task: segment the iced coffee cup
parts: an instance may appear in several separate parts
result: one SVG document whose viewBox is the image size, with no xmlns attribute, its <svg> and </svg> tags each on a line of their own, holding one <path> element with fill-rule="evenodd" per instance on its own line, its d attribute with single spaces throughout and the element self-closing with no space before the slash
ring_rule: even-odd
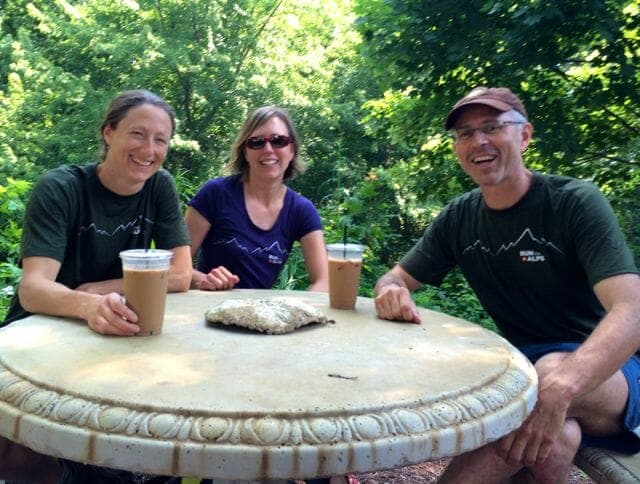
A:
<svg viewBox="0 0 640 484">
<path fill-rule="evenodd" d="M 359 244 L 351 244 L 337 243 L 327 245 L 329 272 L 329 291 L 330 307 L 338 309 L 354 309 L 359 288 L 363 252 L 365 247 Z"/>
<path fill-rule="evenodd" d="M 127 305 L 137 314 L 140 331 L 136 334 L 139 336 L 161 334 L 164 317 L 166 296 L 168 287 L 168 273 L 173 252 L 165 250 L 149 249 L 135 249 L 120 252 L 120 257 L 122 261 L 125 300 Z"/>
</svg>

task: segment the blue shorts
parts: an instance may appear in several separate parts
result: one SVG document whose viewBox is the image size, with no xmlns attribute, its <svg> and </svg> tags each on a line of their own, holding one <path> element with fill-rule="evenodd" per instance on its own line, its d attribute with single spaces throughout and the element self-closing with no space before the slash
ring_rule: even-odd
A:
<svg viewBox="0 0 640 484">
<path fill-rule="evenodd" d="M 640 451 L 640 358 L 634 355 L 625 364 L 621 369 L 627 381 L 629 393 L 624 419 L 625 430 L 620 434 L 605 437 L 583 434 L 581 446 L 599 447 L 626 454 L 634 454 Z M 546 354 L 554 352 L 572 352 L 580 345 L 577 343 L 552 343 L 548 344 L 537 344 L 527 345 L 517 348 L 533 363 Z"/>
</svg>

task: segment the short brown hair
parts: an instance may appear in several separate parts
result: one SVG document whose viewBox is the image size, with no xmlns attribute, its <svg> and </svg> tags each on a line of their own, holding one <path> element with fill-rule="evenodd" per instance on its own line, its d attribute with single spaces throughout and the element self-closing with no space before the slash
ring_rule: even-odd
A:
<svg viewBox="0 0 640 484">
<path fill-rule="evenodd" d="M 103 137 L 104 129 L 108 126 L 115 130 L 120 122 L 127 114 L 131 109 L 145 104 L 149 104 L 163 109 L 168 115 L 170 119 L 172 127 L 171 136 L 175 133 L 176 124 L 175 117 L 175 112 L 171 106 L 159 96 L 150 91 L 141 89 L 137 90 L 131 90 L 122 92 L 111 101 L 101 124 L 99 134 L 99 138 L 102 142 L 102 147 L 99 159 L 104 160 L 106 155 L 107 147 Z"/>
</svg>

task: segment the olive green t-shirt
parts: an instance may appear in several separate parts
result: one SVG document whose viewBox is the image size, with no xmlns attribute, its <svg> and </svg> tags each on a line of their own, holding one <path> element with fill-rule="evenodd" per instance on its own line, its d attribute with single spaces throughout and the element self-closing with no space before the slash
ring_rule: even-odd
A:
<svg viewBox="0 0 640 484">
<path fill-rule="evenodd" d="M 582 342 L 606 313 L 591 288 L 600 281 L 614 275 L 639 272 L 609 203 L 593 184 L 572 178 L 534 173 L 530 189 L 516 205 L 506 210 L 492 210 L 485 204 L 479 188 L 453 200 L 436 218 L 413 248 L 400 262 L 400 266 L 420 282 L 438 285 L 452 268 L 458 266 L 488 313 L 492 317 L 502 334 L 515 345 L 556 342 Z"/>
<path fill-rule="evenodd" d="M 190 243 L 173 180 L 166 170 L 160 170 L 145 183 L 141 192 L 128 196 L 119 196 L 102 185 L 98 178 L 95 163 L 82 166 L 65 165 L 46 172 L 37 182 L 26 207 L 21 245 L 21 258 L 39 256 L 55 259 L 62 264 L 56 281 L 74 289 L 83 283 L 100 281 L 122 277 L 121 262 L 119 252 L 126 249 L 149 248 L 153 240 L 156 248 L 169 250 Z M 3 324 L 25 317 L 29 314 L 22 308 L 16 294 Z"/>
</svg>

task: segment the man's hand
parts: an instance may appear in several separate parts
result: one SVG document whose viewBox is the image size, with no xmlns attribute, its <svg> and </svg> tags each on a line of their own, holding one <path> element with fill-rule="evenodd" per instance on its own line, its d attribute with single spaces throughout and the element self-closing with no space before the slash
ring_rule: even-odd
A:
<svg viewBox="0 0 640 484">
<path fill-rule="evenodd" d="M 541 464 L 549 455 L 553 445 L 563 429 L 566 420 L 570 402 L 565 396 L 565 392 L 561 390 L 561 386 L 552 373 L 547 375 L 539 375 L 539 383 L 538 400 L 531 414 L 521 427 L 501 440 L 499 447 L 499 453 L 509 464 L 516 465 L 532 466 Z"/>
<path fill-rule="evenodd" d="M 398 320 L 412 322 L 420 324 L 421 321 L 417 307 L 411 297 L 408 289 L 394 284 L 390 284 L 383 287 L 379 292 L 375 299 L 375 305 L 379 318 L 390 320 Z"/>
<path fill-rule="evenodd" d="M 231 290 L 239 281 L 239 277 L 231 272 L 224 266 L 220 266 L 213 269 L 208 274 L 198 273 L 196 281 L 196 287 L 201 290 Z"/>
<path fill-rule="evenodd" d="M 111 293 L 106 295 L 94 298 L 92 303 L 87 306 L 86 319 L 90 328 L 100 334 L 109 335 L 129 336 L 134 335 L 140 331 L 139 327 L 136 323 L 138 319 L 137 315 L 126 305 L 125 300 L 122 296 L 116 293 Z"/>
<path fill-rule="evenodd" d="M 411 297 L 410 292 L 420 287 L 421 283 L 414 278 L 399 265 L 396 265 L 379 279 L 375 286 L 375 306 L 379 317 L 383 319 L 413 322 L 419 324 L 421 321 L 417 307 Z"/>
</svg>

